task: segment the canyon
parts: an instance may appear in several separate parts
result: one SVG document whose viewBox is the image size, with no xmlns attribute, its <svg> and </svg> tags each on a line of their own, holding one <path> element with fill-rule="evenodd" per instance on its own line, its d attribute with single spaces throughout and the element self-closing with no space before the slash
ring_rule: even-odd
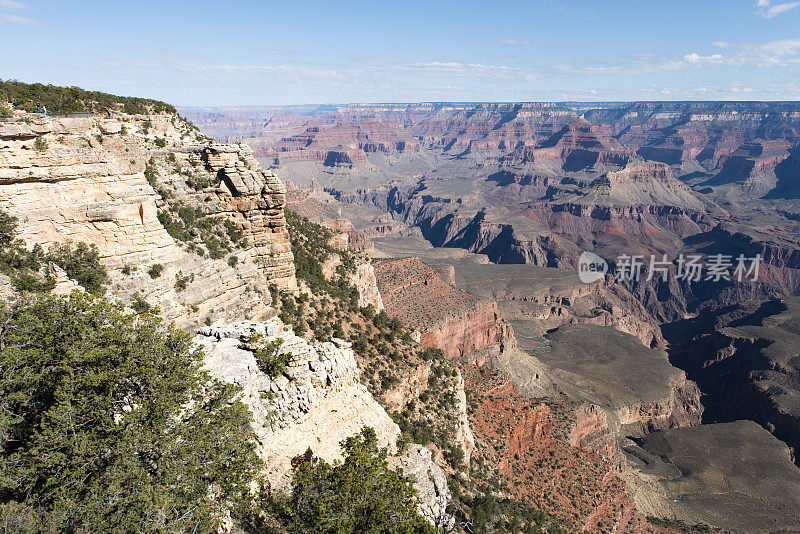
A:
<svg viewBox="0 0 800 534">
<path fill-rule="evenodd" d="M 251 427 L 270 487 L 288 488 L 295 459 L 308 451 L 327 462 L 342 459 L 340 443 L 369 425 L 392 466 L 411 476 L 421 515 L 439 528 L 463 528 L 485 495 L 536 512 L 551 528 L 592 532 L 765 531 L 800 528 L 789 510 L 797 507 L 798 385 L 798 210 L 793 198 L 800 113 L 789 104 L 680 103 L 586 104 L 439 104 L 181 111 L 202 129 L 173 113 L 50 118 L 18 111 L 0 122 L 0 209 L 18 220 L 18 235 L 28 248 L 80 241 L 95 246 L 108 275 L 107 295 L 135 310 L 149 309 L 192 335 L 210 377 L 235 387 L 251 415 Z M 758 280 L 677 280 L 674 261 L 668 279 L 615 280 L 619 255 L 719 254 L 762 257 Z M 609 272 L 587 283 L 575 269 L 584 249 L 609 259 Z M 51 264 L 58 294 L 81 289 L 65 272 Z M 268 347 L 286 367 L 268 375 L 261 360 Z M 12 280 L 3 274 L 2 295 L 15 299 Z M 776 484 L 765 489 L 765 472 Z"/>
<path fill-rule="evenodd" d="M 517 394 L 529 399 L 565 399 L 571 422 L 563 429 L 570 443 L 617 466 L 638 509 L 645 514 L 746 532 L 790 528 L 797 519 L 783 515 L 784 505 L 750 504 L 723 497 L 704 499 L 703 492 L 722 495 L 729 487 L 758 501 L 758 470 L 779 473 L 787 489 L 797 482 L 796 354 L 793 299 L 800 292 L 796 155 L 800 146 L 800 106 L 792 102 L 676 102 L 572 103 L 436 103 L 181 110 L 206 133 L 252 146 L 256 158 L 290 184 L 289 207 L 348 236 L 354 248 L 371 256 L 386 312 L 418 330 L 422 343 L 441 348 L 449 359 L 509 377 Z M 677 278 L 680 256 L 760 257 L 758 277 L 687 280 Z M 626 255 L 666 261 L 666 278 L 615 279 L 614 273 Z M 588 250 L 608 261 L 608 275 L 586 285 L 577 275 L 578 258 Z M 764 447 L 756 462 L 728 472 L 728 465 L 738 465 L 747 447 Z M 696 452 L 732 435 L 743 436 L 721 448 L 719 456 Z M 758 521 L 746 518 L 748 505 L 768 509 Z M 695 478 L 686 469 L 720 473 L 715 480 Z M 246 116 L 251 121 L 245 129 L 229 126 Z M 691 455 L 697 465 L 683 465 L 682 454 Z"/>
</svg>

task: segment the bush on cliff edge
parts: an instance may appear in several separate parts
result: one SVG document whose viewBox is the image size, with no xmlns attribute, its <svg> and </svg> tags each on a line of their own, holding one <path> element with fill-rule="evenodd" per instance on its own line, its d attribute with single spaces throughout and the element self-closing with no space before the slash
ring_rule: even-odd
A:
<svg viewBox="0 0 800 534">
<path fill-rule="evenodd" d="M 375 430 L 365 426 L 360 433 L 343 440 L 341 444 L 344 460 L 329 464 L 321 459 L 313 457 L 311 450 L 293 460 L 294 472 L 291 493 L 287 495 L 263 489 L 259 506 L 241 515 L 250 518 L 242 523 L 248 532 L 266 533 L 375 534 L 434 534 L 434 528 L 417 512 L 415 494 L 410 478 L 388 468 L 386 449 L 378 448 Z"/>
<path fill-rule="evenodd" d="M 211 381 L 200 369 L 202 353 L 192 348 L 190 338 L 153 316 L 124 314 L 120 305 L 77 292 L 70 297 L 23 295 L 15 304 L 0 304 L 0 530 L 22 532 L 100 532 L 123 531 L 162 532 L 207 532 L 233 500 L 240 498 L 259 467 L 249 425 L 250 414 L 241 402 L 233 401 L 234 389 Z"/>
</svg>

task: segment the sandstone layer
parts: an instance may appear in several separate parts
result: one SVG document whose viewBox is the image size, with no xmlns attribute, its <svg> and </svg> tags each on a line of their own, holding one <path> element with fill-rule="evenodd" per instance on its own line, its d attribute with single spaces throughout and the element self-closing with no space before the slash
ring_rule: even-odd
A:
<svg viewBox="0 0 800 534">
<path fill-rule="evenodd" d="M 513 343 L 513 332 L 498 314 L 496 303 L 489 301 L 482 301 L 455 288 L 444 282 L 437 272 L 416 258 L 385 260 L 377 262 L 375 270 L 379 289 L 383 297 L 387 312 L 421 333 L 421 341 L 424 346 L 442 348 L 447 358 L 467 358 L 484 347 L 494 344 Z"/>
<path fill-rule="evenodd" d="M 0 208 L 20 220 L 19 235 L 29 246 L 71 241 L 96 245 L 110 274 L 112 291 L 130 302 L 136 294 L 159 309 L 166 317 L 188 328 L 208 318 L 213 321 L 265 316 L 271 311 L 257 289 L 271 282 L 289 288 L 294 286 L 294 269 L 283 219 L 284 189 L 278 178 L 259 169 L 254 159 L 248 163 L 254 169 L 245 176 L 238 166 L 238 156 L 249 154 L 249 148 L 214 145 L 175 116 L 138 116 L 120 115 L 114 118 L 39 118 L 28 121 L 18 119 L 0 124 Z M 170 176 L 174 171 L 161 158 L 170 153 L 193 154 L 203 159 L 204 172 L 217 177 L 213 193 L 219 200 L 208 204 L 222 216 L 231 216 L 251 240 L 236 266 L 187 252 L 163 227 L 157 215 L 165 201 L 145 178 L 146 162 L 152 158 L 156 175 Z M 163 267 L 158 277 L 149 276 L 148 271 L 155 264 Z M 45 147 L 37 150 L 33 145 L 35 139 L 42 138 Z M 186 279 L 186 290 L 176 288 L 177 279 Z"/>
</svg>

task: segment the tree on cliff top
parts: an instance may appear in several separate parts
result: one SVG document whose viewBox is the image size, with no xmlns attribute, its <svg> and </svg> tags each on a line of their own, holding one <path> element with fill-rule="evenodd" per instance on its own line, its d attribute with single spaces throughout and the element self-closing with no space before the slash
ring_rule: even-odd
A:
<svg viewBox="0 0 800 534">
<path fill-rule="evenodd" d="M 0 304 L 0 530 L 23 532 L 101 532 L 120 531 L 163 532 L 207 532 L 226 507 L 245 492 L 259 465 L 249 427 L 249 414 L 243 403 L 233 400 L 234 389 L 212 382 L 200 369 L 202 353 L 192 348 L 190 338 L 153 316 L 124 314 L 121 306 L 78 292 L 69 297 L 25 295 L 12 305 Z"/>
<path fill-rule="evenodd" d="M 11 102 L 15 107 L 29 111 L 36 111 L 38 106 L 45 106 L 51 114 L 61 114 L 101 112 L 108 110 L 119 111 L 130 114 L 165 113 L 176 113 L 174 106 L 156 100 L 134 97 L 127 97 L 114 95 L 97 91 L 89 91 L 76 87 L 65 87 L 36 83 L 30 84 L 12 80 L 0 80 L 0 102 Z"/>
</svg>

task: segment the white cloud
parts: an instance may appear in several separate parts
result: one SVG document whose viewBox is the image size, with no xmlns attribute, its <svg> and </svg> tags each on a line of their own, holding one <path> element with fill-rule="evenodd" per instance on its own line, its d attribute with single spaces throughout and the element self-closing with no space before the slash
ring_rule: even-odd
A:
<svg viewBox="0 0 800 534">
<path fill-rule="evenodd" d="M 11 0 L 0 0 L 0 8 L 17 9 L 27 9 L 28 7 L 22 3 Z"/>
<path fill-rule="evenodd" d="M 499 41 L 503 44 L 510 45 L 529 45 L 531 41 L 525 40 L 521 40 L 510 38 L 506 39 Z"/>
<path fill-rule="evenodd" d="M 707 56 L 702 56 L 696 53 L 691 53 L 684 56 L 684 60 L 691 64 L 715 63 L 719 63 L 724 61 L 724 57 L 720 54 L 714 54 Z"/>
<path fill-rule="evenodd" d="M 778 4 L 772 5 L 770 0 L 757 0 L 757 8 L 758 6 L 757 14 L 762 17 L 768 19 L 775 17 L 790 10 L 794 9 L 800 6 L 800 1 L 780 3 Z"/>
<path fill-rule="evenodd" d="M 799 64 L 800 58 L 800 38 L 771 41 L 763 43 L 715 43 L 719 48 L 728 51 L 723 63 L 736 66 L 746 65 L 760 67 L 782 67 Z"/>
<path fill-rule="evenodd" d="M 10 23 L 19 25 L 28 26 L 37 26 L 41 24 L 36 21 L 29 18 L 15 15 L 5 14 L 0 14 L 0 19 Z"/>
<path fill-rule="evenodd" d="M 502 65 L 498 66 L 475 63 L 465 63 L 453 61 L 436 61 L 423 63 L 419 62 L 400 66 L 395 68 L 424 75 L 469 77 L 481 79 L 491 79 L 517 81 L 532 81 L 540 78 L 541 74 L 529 69 Z"/>
</svg>

